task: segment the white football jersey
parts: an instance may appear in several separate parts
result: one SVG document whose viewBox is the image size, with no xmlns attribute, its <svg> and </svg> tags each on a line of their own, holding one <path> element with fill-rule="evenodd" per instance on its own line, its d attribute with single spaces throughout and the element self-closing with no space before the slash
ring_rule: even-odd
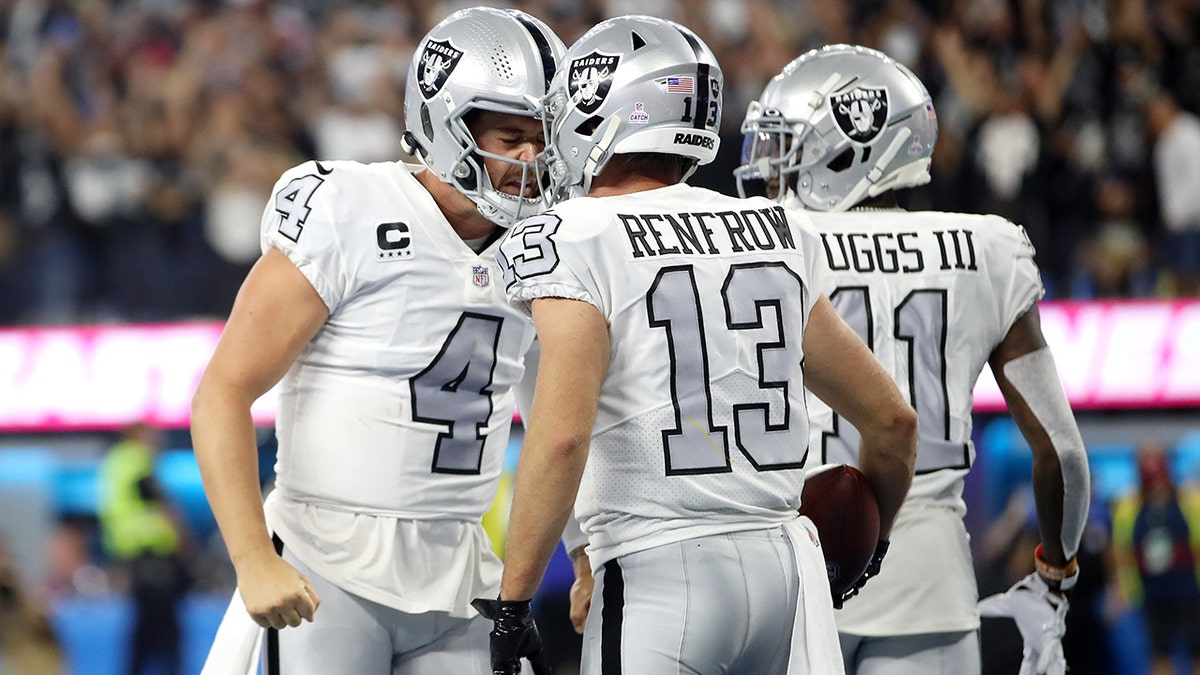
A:
<svg viewBox="0 0 1200 675">
<path fill-rule="evenodd" d="M 906 501 L 934 503 L 965 511 L 961 484 L 976 455 L 971 438 L 973 389 L 984 364 L 1017 318 L 1044 294 L 1032 247 L 1023 229 L 998 216 L 895 211 L 808 212 L 820 234 L 824 261 L 828 269 L 822 288 L 842 318 L 863 338 L 918 414 L 920 439 L 914 480 Z M 814 396 L 810 396 L 813 452 L 809 462 L 856 463 L 860 435 Z"/>
<path fill-rule="evenodd" d="M 329 309 L 330 317 L 281 381 L 278 411 L 277 490 L 288 500 L 339 510 L 409 519 L 460 519 L 477 522 L 492 503 L 501 471 L 513 413 L 512 385 L 523 375 L 523 355 L 533 341 L 533 324 L 504 300 L 495 253 L 498 242 L 476 255 L 451 227 L 426 189 L 411 175 L 420 168 L 396 163 L 361 164 L 347 161 L 308 162 L 286 172 L 278 182 L 262 219 L 262 247 L 281 249 L 313 285 Z"/>
<path fill-rule="evenodd" d="M 971 415 L 974 384 L 991 353 L 1021 314 L 1033 306 L 1043 293 L 1033 249 L 1023 229 L 1000 217 L 930 212 L 854 211 L 842 213 L 807 212 L 820 233 L 823 259 L 828 269 L 822 287 L 843 319 L 863 338 L 918 413 L 920 436 L 913 482 L 890 535 L 891 546 L 878 575 L 837 613 L 838 630 L 857 635 L 904 635 L 975 630 L 978 626 L 977 590 L 967 534 L 964 524 L 963 480 L 975 459 Z M 812 416 L 810 463 L 857 463 L 859 434 L 812 394 L 807 398 Z"/>
<path fill-rule="evenodd" d="M 589 539 L 592 566 L 621 555 L 697 536 L 773 526 L 796 519 L 808 433 L 808 414 L 804 402 L 802 337 L 813 302 L 819 297 L 820 241 L 804 218 L 764 199 L 742 200 L 682 184 L 628 195 L 570 200 L 519 224 L 502 242 L 500 253 L 509 300 L 524 309 L 536 297 L 564 297 L 596 305 L 610 326 L 611 362 L 601 392 L 590 452 L 576 504 L 576 514 Z"/>
</svg>

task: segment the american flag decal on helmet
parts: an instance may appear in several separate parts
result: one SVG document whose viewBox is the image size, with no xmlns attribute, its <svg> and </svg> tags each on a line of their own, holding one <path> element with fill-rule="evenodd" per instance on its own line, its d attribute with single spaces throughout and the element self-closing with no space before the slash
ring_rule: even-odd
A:
<svg viewBox="0 0 1200 675">
<path fill-rule="evenodd" d="M 689 76 L 684 76 L 680 77 L 670 77 L 666 78 L 666 89 L 667 93 L 672 93 L 695 94 L 695 87 L 694 78 Z"/>
</svg>

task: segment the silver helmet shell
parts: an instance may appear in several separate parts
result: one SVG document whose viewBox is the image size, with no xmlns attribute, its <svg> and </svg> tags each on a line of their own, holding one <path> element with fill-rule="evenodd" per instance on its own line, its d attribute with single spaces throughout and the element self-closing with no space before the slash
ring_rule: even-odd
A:
<svg viewBox="0 0 1200 675">
<path fill-rule="evenodd" d="M 481 151 L 467 126 L 467 114 L 478 109 L 542 118 L 541 106 L 557 63 L 566 50 L 563 43 L 544 22 L 522 11 L 484 7 L 473 7 L 453 13 L 430 30 L 417 47 L 408 72 L 404 104 L 407 148 L 434 174 L 473 200 L 483 215 L 504 226 L 540 211 L 542 200 L 506 194 L 494 188 L 482 161 L 485 156 L 522 166 L 524 186 L 537 186 L 538 161 L 524 162 Z"/>
<path fill-rule="evenodd" d="M 598 23 L 570 47 L 553 81 L 546 108 L 552 123 L 548 135 L 551 198 L 555 200 L 587 193 L 591 182 L 614 154 L 659 153 L 685 156 L 694 161 L 693 168 L 713 161 L 719 146 L 718 132 L 722 109 L 723 76 L 714 54 L 696 34 L 675 22 L 647 16 L 622 16 Z"/>
<path fill-rule="evenodd" d="M 741 165 L 734 171 L 740 195 L 747 195 L 751 181 L 761 180 L 773 185 L 778 200 L 797 199 L 807 210 L 842 211 L 886 191 L 925 184 L 930 180 L 929 169 L 937 133 L 937 121 L 930 94 L 909 68 L 878 51 L 859 46 L 832 45 L 810 51 L 790 63 L 767 84 L 760 99 L 751 103 L 741 129 L 744 139 Z"/>
</svg>

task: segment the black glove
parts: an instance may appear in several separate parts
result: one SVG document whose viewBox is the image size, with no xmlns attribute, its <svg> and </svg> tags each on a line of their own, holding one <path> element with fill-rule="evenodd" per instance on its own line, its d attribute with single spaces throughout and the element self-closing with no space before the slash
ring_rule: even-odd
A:
<svg viewBox="0 0 1200 675">
<path fill-rule="evenodd" d="M 879 574 L 882 561 L 889 547 L 889 542 L 881 539 L 877 544 L 875 551 L 868 565 L 861 576 L 857 579 L 855 583 L 840 596 L 833 599 L 834 609 L 841 609 L 845 601 L 855 596 L 868 580 Z"/>
<path fill-rule="evenodd" d="M 494 621 L 494 627 L 490 634 L 490 650 L 493 675 L 519 675 L 521 671 L 520 658 L 528 658 L 535 675 L 552 675 L 542 650 L 542 641 L 531 613 L 531 600 L 508 601 L 478 598 L 471 603 L 483 617 Z"/>
</svg>

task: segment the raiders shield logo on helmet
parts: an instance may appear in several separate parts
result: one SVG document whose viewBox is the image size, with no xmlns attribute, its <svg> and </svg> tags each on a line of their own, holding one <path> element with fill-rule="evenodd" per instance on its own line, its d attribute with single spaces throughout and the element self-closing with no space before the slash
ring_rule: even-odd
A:
<svg viewBox="0 0 1200 675">
<path fill-rule="evenodd" d="M 868 88 L 858 87 L 847 92 L 831 96 L 829 100 L 834 118 L 842 132 L 854 142 L 867 143 L 874 139 L 881 132 L 888 117 L 888 96 L 886 88 Z"/>
<path fill-rule="evenodd" d="M 620 57 L 595 51 L 587 55 L 573 60 L 570 65 L 568 87 L 571 102 L 583 113 L 590 114 L 596 111 L 604 101 L 611 86 L 613 75 Z"/>
<path fill-rule="evenodd" d="M 458 64 L 464 52 L 450 45 L 449 40 L 431 40 L 426 45 L 421 55 L 416 74 L 419 82 L 419 88 L 424 98 L 430 99 L 441 90 L 450 74 Z"/>
</svg>

